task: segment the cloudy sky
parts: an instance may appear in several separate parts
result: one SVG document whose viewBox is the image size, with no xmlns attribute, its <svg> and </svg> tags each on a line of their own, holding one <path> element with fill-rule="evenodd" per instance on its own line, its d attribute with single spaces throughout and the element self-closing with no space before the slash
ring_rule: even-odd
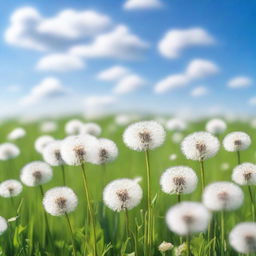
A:
<svg viewBox="0 0 256 256">
<path fill-rule="evenodd" d="M 254 114 L 256 108 L 255 72 L 256 62 L 256 37 L 254 21 L 256 13 L 256 2 L 237 0 L 228 1 L 220 0 L 201 1 L 197 0 L 107 0 L 72 0 L 33 1 L 13 0 L 0 2 L 1 17 L 0 28 L 1 35 L 0 46 L 0 76 L 0 116 L 57 114 L 81 112 L 133 111 L 176 114 L 181 116 L 227 113 Z"/>
</svg>

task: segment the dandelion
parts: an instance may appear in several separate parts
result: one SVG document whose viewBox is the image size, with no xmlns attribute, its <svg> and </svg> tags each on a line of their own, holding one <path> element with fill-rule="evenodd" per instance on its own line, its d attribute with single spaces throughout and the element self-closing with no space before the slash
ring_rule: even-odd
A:
<svg viewBox="0 0 256 256">
<path fill-rule="evenodd" d="M 256 252 L 256 223 L 252 222 L 243 222 L 245 223 L 240 223 L 233 228 L 229 235 L 229 242 L 230 244 L 237 252 L 245 254 L 254 253 Z"/>
<path fill-rule="evenodd" d="M 180 256 L 184 255 L 184 254 L 187 250 L 187 244 L 185 243 L 183 243 L 176 248 L 175 249 L 175 256 Z"/>
<path fill-rule="evenodd" d="M 196 188 L 198 180 L 196 173 L 191 168 L 184 166 L 175 166 L 177 167 L 172 167 L 167 169 L 162 175 L 160 179 L 160 184 L 163 192 L 169 194 L 177 194 L 178 196 L 178 202 L 180 202 L 180 195 L 183 194 L 188 194 L 193 192 Z"/>
<path fill-rule="evenodd" d="M 165 254 L 165 252 L 170 251 L 174 247 L 172 243 L 167 242 L 163 241 L 159 246 L 158 249 L 164 256 Z"/>
<path fill-rule="evenodd" d="M 223 163 L 222 163 L 220 167 L 222 169 L 220 170 L 227 171 L 230 167 L 229 163 L 225 162 Z"/>
<path fill-rule="evenodd" d="M 84 126 L 84 125 L 80 120 L 74 119 L 69 121 L 68 121 L 65 126 L 65 132 L 69 135 L 77 135 L 82 133 Z"/>
<path fill-rule="evenodd" d="M 12 159 L 16 157 L 20 154 L 20 152 L 19 148 L 15 145 L 11 143 L 2 143 L 4 144 L 0 144 L 0 160 L 7 160 Z"/>
<path fill-rule="evenodd" d="M 176 118 L 174 118 L 167 121 L 166 125 L 166 129 L 172 131 L 176 132 L 180 132 L 186 130 L 187 126 L 187 125 L 183 120 Z"/>
<path fill-rule="evenodd" d="M 225 122 L 223 120 L 219 119 L 211 119 L 211 120 L 207 122 L 206 127 L 206 131 L 207 131 L 215 135 L 218 135 L 224 133 L 227 128 L 227 126 Z"/>
<path fill-rule="evenodd" d="M 169 160 L 173 161 L 177 159 L 177 154 L 172 154 L 169 156 Z"/>
<path fill-rule="evenodd" d="M 9 180 L 4 181 L 0 183 L 0 196 L 7 198 L 18 196 L 22 191 L 23 188 L 22 185 L 19 181 L 13 179 L 9 179 Z"/>
<path fill-rule="evenodd" d="M 55 140 L 52 136 L 44 135 L 36 139 L 35 144 L 35 148 L 38 153 L 42 153 L 44 148 L 51 142 Z"/>
<path fill-rule="evenodd" d="M 182 133 L 178 132 L 174 132 L 176 133 L 173 133 L 172 137 L 172 141 L 177 144 L 181 142 L 182 141 L 184 137 Z"/>
<path fill-rule="evenodd" d="M 85 125 L 84 123 L 82 130 L 82 134 L 87 134 L 95 136 L 99 136 L 100 135 L 102 130 L 100 126 L 98 124 L 94 123 L 86 123 Z"/>
<path fill-rule="evenodd" d="M 196 132 L 194 133 L 189 135 L 182 141 L 181 148 L 183 153 L 186 157 L 188 159 L 195 160 L 200 162 L 201 179 L 202 185 L 202 191 L 205 186 L 204 161 L 207 159 L 215 156 L 219 150 L 220 144 L 217 138 L 211 134 L 207 132 Z"/>
<path fill-rule="evenodd" d="M 8 134 L 7 138 L 10 140 L 16 140 L 22 138 L 26 135 L 26 131 L 22 128 L 17 128 L 15 129 Z"/>
<path fill-rule="evenodd" d="M 45 121 L 47 122 L 43 122 L 40 127 L 40 131 L 44 133 L 48 133 L 56 131 L 58 127 L 57 123 L 53 121 Z"/>
<path fill-rule="evenodd" d="M 0 235 L 1 235 L 7 230 L 8 226 L 6 219 L 1 216 L 0 217 Z"/>
<path fill-rule="evenodd" d="M 224 140 L 223 141 L 223 145 L 226 150 L 226 151 L 233 152 L 237 152 L 237 159 L 239 165 L 241 162 L 240 155 L 240 151 L 246 150 L 249 147 L 251 143 L 251 139 L 249 135 L 243 132 L 232 132 L 225 136 Z"/>
</svg>

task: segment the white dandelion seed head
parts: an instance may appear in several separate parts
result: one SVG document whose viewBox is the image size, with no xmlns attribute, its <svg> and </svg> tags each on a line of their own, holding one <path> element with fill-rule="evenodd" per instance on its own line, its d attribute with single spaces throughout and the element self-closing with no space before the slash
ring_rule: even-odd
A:
<svg viewBox="0 0 256 256">
<path fill-rule="evenodd" d="M 43 122 L 40 126 L 40 131 L 44 133 L 53 132 L 57 130 L 58 128 L 58 124 L 56 122 L 52 121 L 47 121 Z"/>
<path fill-rule="evenodd" d="M 186 122 L 182 120 L 177 118 L 173 118 L 173 119 L 168 120 L 166 124 L 166 129 L 170 131 L 179 132 L 186 130 L 187 126 Z"/>
<path fill-rule="evenodd" d="M 13 130 L 8 134 L 7 138 L 10 140 L 16 140 L 22 138 L 26 135 L 26 131 L 22 128 L 20 127 L 18 128 L 17 128 Z"/>
<path fill-rule="evenodd" d="M 226 171 L 230 168 L 230 164 L 226 162 L 225 162 L 223 163 L 222 163 L 220 167 L 222 169 L 220 170 Z"/>
<path fill-rule="evenodd" d="M 0 196 L 7 198 L 12 197 L 18 196 L 22 191 L 23 188 L 21 183 L 18 181 L 13 179 L 9 179 L 9 180 L 4 181 L 0 183 Z"/>
<path fill-rule="evenodd" d="M 242 204 L 244 199 L 244 195 L 243 192 L 240 187 L 235 184 L 231 182 L 227 182 L 223 181 L 221 182 L 216 182 L 208 185 L 205 189 L 202 197 L 203 203 L 209 210 L 214 211 L 222 211 L 220 210 L 230 211 L 235 210 L 241 207 Z"/>
<path fill-rule="evenodd" d="M 169 168 L 162 174 L 162 175 L 160 179 L 160 184 L 163 192 L 169 194 L 188 194 L 193 192 L 196 188 L 198 181 L 198 180 L 197 176 L 193 169 L 190 168 L 185 166 L 177 166 Z"/>
<path fill-rule="evenodd" d="M 226 150 L 226 151 L 233 152 L 245 150 L 249 147 L 251 143 L 251 139 L 249 135 L 243 132 L 233 132 L 226 135 L 223 141 L 223 145 Z"/>
<path fill-rule="evenodd" d="M 181 144 L 181 148 L 183 153 L 186 157 L 188 159 L 201 161 L 215 156 L 220 148 L 220 144 L 218 139 L 210 133 L 206 132 L 195 132 L 185 137 Z"/>
<path fill-rule="evenodd" d="M 229 242 L 232 247 L 238 252 L 240 253 L 247 254 L 256 252 L 256 223 L 252 222 L 243 222 L 245 223 L 240 223 L 234 227 L 231 231 L 229 235 Z"/>
<path fill-rule="evenodd" d="M 0 144 L 0 160 L 7 160 L 12 159 L 16 157 L 20 154 L 20 150 L 19 149 L 15 144 L 11 143 L 2 143 L 4 144 Z"/>
<path fill-rule="evenodd" d="M 141 188 L 139 184 L 133 180 L 131 179 L 124 178 L 122 179 L 118 179 L 111 182 L 106 186 L 103 192 L 103 199 L 106 206 L 113 210 L 118 212 L 126 209 L 130 210 L 137 206 L 140 202 L 142 198 L 143 193 Z"/>
<path fill-rule="evenodd" d="M 93 159 L 95 154 L 95 148 L 97 148 L 98 142 L 98 140 L 94 137 L 90 135 L 77 135 L 75 136 L 70 136 L 66 138 L 62 141 L 61 148 L 61 154 L 62 158 L 66 164 L 71 165 L 80 165 L 84 163 L 85 162 L 92 162 Z"/>
<path fill-rule="evenodd" d="M 115 143 L 111 140 L 103 138 L 99 139 L 98 140 L 98 144 L 96 148 L 95 149 L 95 155 L 91 158 L 91 162 L 95 164 L 103 164 L 108 163 L 113 161 L 117 158 L 118 154 L 118 149 Z"/>
<path fill-rule="evenodd" d="M 133 150 L 140 151 L 144 151 L 150 149 L 154 149 L 162 145 L 164 142 L 166 134 L 164 128 L 159 124 L 155 121 L 142 121 L 130 125 L 125 131 L 123 135 L 123 139 L 126 146 Z"/>
<path fill-rule="evenodd" d="M 20 178 L 22 182 L 26 185 L 30 187 L 34 187 L 35 186 L 44 184 L 48 182 L 52 179 L 53 174 L 52 169 L 47 163 L 40 161 L 34 161 L 24 166 L 21 171 Z"/>
<path fill-rule="evenodd" d="M 177 159 L 177 154 L 173 154 L 169 155 L 169 160 L 173 161 Z"/>
<path fill-rule="evenodd" d="M 47 191 L 43 199 L 43 205 L 46 211 L 50 214 L 54 216 L 59 216 L 63 215 L 67 213 L 73 212 L 76 208 L 78 204 L 78 199 L 76 195 L 72 189 L 68 187 L 56 187 Z"/>
<path fill-rule="evenodd" d="M 256 183 L 256 165 L 251 163 L 244 163 L 237 166 L 233 169 L 232 178 L 232 180 L 236 183 L 240 185 L 255 185 Z"/>
<path fill-rule="evenodd" d="M 60 140 L 56 140 L 51 142 L 44 148 L 42 153 L 44 161 L 48 163 L 49 165 L 54 166 L 58 166 L 66 164 L 62 158 L 61 151 L 62 141 Z"/>
<path fill-rule="evenodd" d="M 174 246 L 172 243 L 163 241 L 159 246 L 158 248 L 160 252 L 166 252 L 172 249 Z"/>
<path fill-rule="evenodd" d="M 1 235 L 6 231 L 8 227 L 8 223 L 7 223 L 6 219 L 1 216 L 0 217 L 0 235 Z"/>
<path fill-rule="evenodd" d="M 227 126 L 225 122 L 223 120 L 219 119 L 215 118 L 217 119 L 211 119 L 211 120 L 207 122 L 206 127 L 206 131 L 207 131 L 215 135 L 218 135 L 225 132 L 227 128 Z"/>
<path fill-rule="evenodd" d="M 166 216 L 166 221 L 168 226 L 170 230 L 182 236 L 189 235 L 195 233 L 204 232 L 207 228 L 209 222 L 211 218 L 211 214 L 203 204 L 196 202 L 183 202 L 178 204 L 177 204 L 169 209 Z"/>
<path fill-rule="evenodd" d="M 84 128 L 84 124 L 79 120 L 75 119 L 71 119 L 73 120 L 68 121 L 65 126 L 65 130 L 66 134 L 71 135 L 77 135 L 81 134 Z"/>
<path fill-rule="evenodd" d="M 92 122 L 88 123 L 85 123 L 83 126 L 81 133 L 84 134 L 88 134 L 93 136 L 97 136 L 96 137 L 100 135 L 102 131 L 101 127 L 97 124 Z"/>
<path fill-rule="evenodd" d="M 38 153 L 42 153 L 45 147 L 51 142 L 55 140 L 52 136 L 47 135 L 43 135 L 43 136 L 38 137 L 35 142 L 35 148 Z"/>
<path fill-rule="evenodd" d="M 183 140 L 184 136 L 183 134 L 179 132 L 174 132 L 176 133 L 173 133 L 172 137 L 172 141 L 177 144 L 181 142 Z"/>
</svg>

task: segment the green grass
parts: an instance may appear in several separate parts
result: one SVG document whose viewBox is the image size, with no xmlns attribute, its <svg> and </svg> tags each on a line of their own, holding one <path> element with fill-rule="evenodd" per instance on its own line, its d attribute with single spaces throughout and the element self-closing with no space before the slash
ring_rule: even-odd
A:
<svg viewBox="0 0 256 256">
<path fill-rule="evenodd" d="M 137 245 L 138 256 L 146 256 L 143 251 L 143 239 L 144 217 L 146 206 L 146 175 L 144 154 L 130 150 L 123 144 L 122 135 L 125 127 L 118 127 L 114 132 L 109 129 L 114 120 L 110 117 L 97 121 L 103 128 L 102 136 L 111 139 L 117 143 L 119 150 L 119 156 L 116 161 L 107 165 L 105 174 L 101 166 L 86 164 L 86 169 L 88 177 L 90 190 L 94 200 L 94 206 L 96 210 L 97 232 L 97 248 L 99 256 L 103 255 L 112 256 L 122 256 L 134 252 L 134 241 Z M 0 237 L 0 255 L 56 255 L 61 256 L 72 255 L 72 243 L 65 217 L 55 217 L 48 215 L 50 229 L 53 239 L 45 238 L 46 230 L 44 219 L 44 212 L 39 187 L 31 188 L 26 186 L 20 196 L 14 198 L 14 208 L 11 199 L 5 198 L 0 198 L 1 211 L 0 215 L 7 219 L 16 216 L 16 209 L 20 206 L 19 218 L 10 224 L 7 232 Z M 180 146 L 173 143 L 171 139 L 172 133 L 168 132 L 164 146 L 150 152 L 150 163 L 152 171 L 152 197 L 156 198 L 154 205 L 155 222 L 153 235 L 154 239 L 154 255 L 160 255 L 157 248 L 162 241 L 167 241 L 172 243 L 176 246 L 180 245 L 180 237 L 169 231 L 165 223 L 165 215 L 168 209 L 177 202 L 176 196 L 167 195 L 161 192 L 159 182 L 162 172 L 169 167 L 177 165 L 191 166 L 199 175 L 199 163 L 185 159 L 180 150 Z M 142 203 L 137 207 L 129 212 L 131 230 L 134 236 L 131 240 L 126 241 L 125 224 L 125 214 L 113 212 L 103 206 L 102 193 L 104 185 L 115 179 L 124 177 L 133 178 L 137 176 L 143 177 L 142 184 L 144 195 Z M 71 223 L 75 230 L 75 240 L 77 255 L 93 256 L 92 251 L 92 233 L 88 225 L 84 228 L 87 217 L 87 208 L 84 194 L 80 167 L 69 167 L 66 170 L 67 185 L 75 191 L 79 199 L 79 204 L 75 212 L 70 214 Z M 39 122 L 22 125 L 27 130 L 27 136 L 15 142 L 21 150 L 21 154 L 14 160 L 0 162 L 0 181 L 13 178 L 18 180 L 21 168 L 26 164 L 34 160 L 39 160 L 43 158 L 34 150 L 34 142 L 37 137 L 43 134 L 39 132 Z M 221 148 L 217 156 L 206 161 L 205 166 L 206 183 L 231 179 L 232 168 L 236 165 L 236 155 L 225 151 Z M 240 222 L 252 220 L 250 214 L 251 206 L 247 189 L 243 188 L 245 195 L 245 202 L 240 210 L 225 213 L 225 230 L 226 236 L 234 225 Z M 246 132 L 252 137 L 253 142 L 249 149 L 241 153 L 242 162 L 255 162 L 255 132 L 247 123 L 230 123 L 226 133 L 238 130 Z M 217 236 L 216 254 L 209 254 L 209 243 L 203 234 L 194 236 L 191 243 L 193 255 L 220 255 L 221 245 Z M 62 186 L 61 167 L 54 167 L 54 176 L 51 181 L 43 186 L 44 191 L 56 186 Z M 1 125 L 1 143 L 6 141 L 6 135 L 14 128 L 21 125 L 15 122 L 9 122 Z M 59 129 L 50 135 L 60 139 L 65 138 L 64 125 L 67 120 L 58 120 Z M 204 129 L 205 122 L 191 123 L 184 135 Z M 189 195 L 182 196 L 182 200 L 201 201 L 200 184 L 196 191 Z M 220 166 L 224 162 L 230 163 L 230 169 L 226 171 L 221 170 Z M 225 255 L 237 255 L 227 243 L 227 250 Z M 177 159 L 173 161 L 169 160 L 169 155 L 174 153 L 178 155 Z M 165 255 L 175 255 L 173 249 Z M 220 217 L 216 214 L 215 218 Z"/>
</svg>

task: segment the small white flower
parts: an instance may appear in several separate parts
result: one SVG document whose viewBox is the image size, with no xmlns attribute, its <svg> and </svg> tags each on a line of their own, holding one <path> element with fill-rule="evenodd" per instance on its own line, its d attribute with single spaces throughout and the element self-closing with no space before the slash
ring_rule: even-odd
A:
<svg viewBox="0 0 256 256">
<path fill-rule="evenodd" d="M 163 241 L 159 246 L 158 248 L 160 252 L 166 252 L 170 250 L 174 247 L 172 243 L 167 242 Z"/>
<path fill-rule="evenodd" d="M 73 190 L 67 187 L 56 187 L 47 191 L 43 199 L 43 204 L 46 211 L 50 214 L 54 216 L 60 216 L 71 212 L 75 210 L 78 204 L 78 200 L 76 195 Z"/>
<path fill-rule="evenodd" d="M 39 137 L 38 137 L 35 142 L 35 148 L 38 153 L 42 153 L 44 148 L 51 142 L 55 140 L 52 136 L 44 135 Z"/>
<path fill-rule="evenodd" d="M 18 196 L 21 193 L 23 188 L 21 183 L 20 182 L 16 180 L 10 179 L 11 180 L 7 180 L 0 183 L 0 196 L 7 198 L 12 197 Z"/>
<path fill-rule="evenodd" d="M 220 167 L 221 169 L 221 170 L 225 171 L 229 169 L 230 167 L 229 163 L 225 162 L 223 163 L 222 163 Z"/>
<path fill-rule="evenodd" d="M 143 122 L 138 122 L 131 125 L 126 129 L 123 135 L 123 139 L 126 146 L 133 150 L 140 151 L 144 151 L 150 149 L 154 149 L 162 145 L 165 139 L 166 134 L 162 126 L 156 122 L 154 121 L 141 121 Z"/>
<path fill-rule="evenodd" d="M 82 133 L 84 126 L 84 125 L 80 120 L 74 119 L 69 121 L 68 121 L 65 126 L 65 132 L 69 135 L 77 135 Z"/>
<path fill-rule="evenodd" d="M 62 158 L 61 153 L 61 149 L 62 141 L 58 140 L 54 140 L 56 141 L 51 142 L 44 148 L 43 153 L 42 151 L 44 161 L 51 165 L 52 166 L 58 166 L 66 164 Z"/>
<path fill-rule="evenodd" d="M 196 188 L 198 181 L 198 179 L 196 173 L 191 168 L 184 166 L 175 166 L 177 167 L 172 167 L 167 169 L 162 175 L 160 179 L 160 184 L 163 192 L 167 193 L 168 194 L 188 194 L 193 192 Z"/>
<path fill-rule="evenodd" d="M 232 178 L 232 180 L 236 183 L 240 185 L 255 185 L 256 183 L 256 165 L 251 163 L 244 163 L 237 166 L 233 169 Z"/>
<path fill-rule="evenodd" d="M 251 143 L 251 139 L 249 135 L 243 132 L 232 132 L 225 136 L 224 140 L 223 141 L 223 145 L 226 150 L 230 152 L 233 152 L 245 150 L 249 147 Z"/>
<path fill-rule="evenodd" d="M 183 236 L 188 235 L 195 233 L 204 232 L 207 228 L 209 222 L 211 218 L 211 214 L 203 204 L 196 202 L 184 202 L 177 204 L 169 209 L 166 216 L 166 221 L 168 226 L 170 230 L 178 234 Z"/>
<path fill-rule="evenodd" d="M 95 164 L 103 164 L 111 162 L 115 160 L 118 155 L 118 149 L 115 143 L 108 139 L 102 138 L 98 140 L 98 144 L 96 148 L 95 149 L 95 155 L 92 157 L 91 162 Z"/>
<path fill-rule="evenodd" d="M 17 157 L 20 153 L 20 152 L 19 148 L 15 145 L 11 143 L 2 143 L 4 144 L 0 144 L 0 160 L 6 160 L 11 159 Z"/>
<path fill-rule="evenodd" d="M 10 140 L 16 140 L 21 138 L 25 136 L 26 135 L 26 131 L 22 128 L 17 128 L 15 129 L 8 134 L 7 138 Z"/>
<path fill-rule="evenodd" d="M 56 122 L 52 121 L 46 121 L 42 123 L 40 127 L 40 131 L 44 133 L 53 132 L 57 130 L 58 126 Z"/>
<path fill-rule="evenodd" d="M 174 132 L 176 133 L 173 133 L 172 137 L 172 141 L 177 144 L 181 142 L 182 141 L 184 137 L 182 133 L 178 132 Z"/>
<path fill-rule="evenodd" d="M 143 193 L 141 188 L 139 184 L 133 180 L 131 179 L 118 179 L 109 183 L 105 188 L 103 192 L 103 198 L 104 202 L 108 207 L 114 211 L 118 211 L 125 210 L 125 209 L 130 210 L 137 206 L 140 202 L 142 198 Z"/>
<path fill-rule="evenodd" d="M 245 222 L 237 225 L 233 228 L 229 235 L 229 242 L 232 247 L 238 252 L 240 253 L 247 254 L 256 252 L 256 223 L 252 222 Z"/>
<path fill-rule="evenodd" d="M 1 235 L 7 230 L 8 226 L 6 219 L 1 216 L 0 217 L 0 235 Z"/>
<path fill-rule="evenodd" d="M 91 122 L 92 123 L 88 123 L 84 124 L 81 132 L 83 134 L 87 134 L 95 136 L 99 136 L 100 135 L 102 130 L 100 126 L 98 124 Z"/>
<path fill-rule="evenodd" d="M 240 187 L 231 182 L 226 182 L 222 181 L 224 182 L 216 182 L 211 184 L 206 187 L 203 193 L 203 203 L 209 210 L 216 211 L 226 210 L 227 211 L 235 210 L 241 207 L 244 197 L 243 192 Z"/>
<path fill-rule="evenodd" d="M 186 130 L 187 126 L 187 124 L 183 120 L 176 118 L 174 118 L 167 121 L 166 125 L 166 129 L 171 131 L 178 132 Z"/>
<path fill-rule="evenodd" d="M 227 129 L 227 125 L 226 124 L 223 120 L 219 119 L 211 119 L 211 120 L 207 122 L 206 127 L 206 131 L 207 131 L 213 134 L 218 135 L 222 133 Z"/>
<path fill-rule="evenodd" d="M 31 187 L 44 184 L 51 180 L 53 175 L 52 170 L 52 169 L 47 163 L 40 161 L 34 161 L 24 166 L 21 171 L 20 178 L 22 182 L 26 185 Z"/>
<path fill-rule="evenodd" d="M 93 157 L 94 157 L 95 148 L 97 148 L 98 142 L 98 140 L 94 137 L 90 135 L 79 135 L 75 136 L 70 136 L 63 140 L 61 146 L 61 154 L 62 158 L 66 164 L 71 165 L 80 165 L 84 163 L 85 162 L 92 162 Z"/>
<path fill-rule="evenodd" d="M 182 244 L 175 248 L 175 256 L 183 256 L 185 252 L 186 254 L 187 251 L 187 244 L 186 243 L 182 243 Z"/>
<path fill-rule="evenodd" d="M 220 144 L 217 138 L 211 134 L 207 132 L 196 132 L 192 134 L 191 134 L 184 138 L 182 142 L 181 147 L 183 153 L 186 157 L 188 159 L 201 161 L 215 156 L 219 150 Z"/>
</svg>

